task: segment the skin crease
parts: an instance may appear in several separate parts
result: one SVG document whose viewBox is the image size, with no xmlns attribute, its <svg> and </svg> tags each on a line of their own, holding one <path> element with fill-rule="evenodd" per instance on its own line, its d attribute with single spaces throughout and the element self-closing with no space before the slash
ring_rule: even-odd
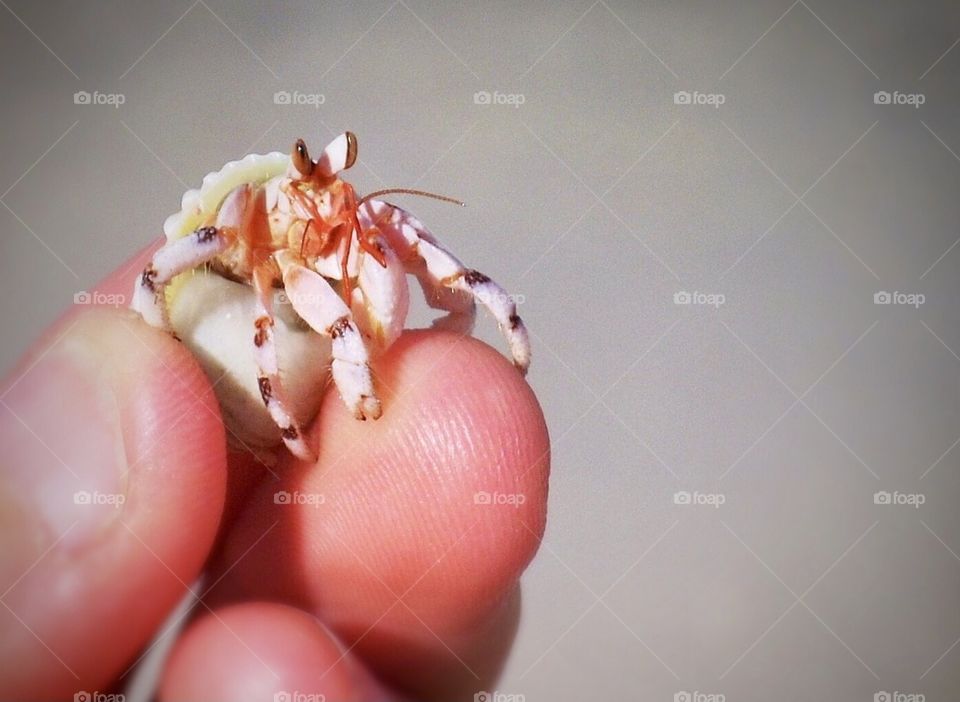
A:
<svg viewBox="0 0 960 702">
<path fill-rule="evenodd" d="M 309 435 L 322 454 L 316 466 L 281 461 L 278 483 L 248 457 L 225 454 L 223 429 L 208 381 L 183 346 L 122 310 L 73 309 L 27 354 L 2 387 L 10 389 L 0 410 L 0 440 L 5 448 L 0 485 L 0 592 L 9 589 L 0 608 L 0 699 L 69 699 L 77 691 L 122 689 L 116 678 L 134 661 L 163 618 L 206 564 L 220 582 L 174 649 L 162 682 L 162 699 L 237 699 L 236 680 L 264 690 L 282 691 L 281 683 L 336 699 L 387 699 L 396 694 L 424 699 L 472 699 L 473 691 L 488 689 L 508 652 L 519 614 L 518 578 L 538 547 L 545 521 L 549 447 L 544 419 L 532 391 L 501 353 L 475 340 L 438 332 L 407 333 L 373 366 L 384 401 L 384 416 L 376 422 L 356 422 L 331 389 Z M 69 511 L 78 484 L 127 496 L 120 513 Z M 134 258 L 97 289 L 129 295 L 133 277 L 148 259 L 156 244 Z M 272 497 L 279 488 L 324 494 L 323 505 L 277 505 Z M 477 491 L 525 496 L 520 505 L 475 505 Z M 68 353 L 47 351 L 69 329 Z M 251 649 L 282 677 L 250 662 Z M 64 470 L 64 462 L 81 477 L 79 483 Z"/>
</svg>

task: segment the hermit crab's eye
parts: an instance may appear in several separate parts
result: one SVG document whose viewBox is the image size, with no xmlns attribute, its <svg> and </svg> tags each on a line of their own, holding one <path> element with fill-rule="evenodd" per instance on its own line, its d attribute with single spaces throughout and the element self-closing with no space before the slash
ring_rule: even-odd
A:
<svg viewBox="0 0 960 702">
<path fill-rule="evenodd" d="M 297 171 L 303 175 L 308 176 L 312 174 L 315 165 L 310 158 L 306 145 L 302 139 L 298 139 L 295 143 L 291 156 L 293 164 Z"/>
<path fill-rule="evenodd" d="M 358 146 L 357 137 L 350 131 L 346 132 L 347 144 L 347 152 L 345 162 L 344 169 L 348 169 L 353 166 L 357 158 Z"/>
</svg>

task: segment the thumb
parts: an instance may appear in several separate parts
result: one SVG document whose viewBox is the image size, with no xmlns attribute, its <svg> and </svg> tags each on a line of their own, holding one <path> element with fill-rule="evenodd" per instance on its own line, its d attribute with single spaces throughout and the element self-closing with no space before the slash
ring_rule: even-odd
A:
<svg viewBox="0 0 960 702">
<path fill-rule="evenodd" d="M 127 311 L 90 309 L 64 318 L 12 374 L 0 395 L 0 445 L 4 446 L 0 490 L 0 699 L 68 698 L 79 691 L 103 691 L 122 673 L 199 572 L 215 536 L 225 495 L 225 455 L 223 429 L 210 385 L 188 353 L 172 337 L 148 327 Z"/>
</svg>

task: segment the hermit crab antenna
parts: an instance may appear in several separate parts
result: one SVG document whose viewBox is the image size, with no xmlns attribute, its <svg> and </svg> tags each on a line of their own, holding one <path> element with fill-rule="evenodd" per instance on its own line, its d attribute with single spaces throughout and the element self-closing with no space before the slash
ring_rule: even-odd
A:
<svg viewBox="0 0 960 702">
<path fill-rule="evenodd" d="M 392 188 L 376 191 L 368 194 L 359 200 L 358 205 L 362 204 L 367 201 L 380 196 L 393 193 L 414 195 L 426 197 L 455 204 L 464 207 L 465 203 L 454 198 L 420 190 L 401 188 Z"/>
<path fill-rule="evenodd" d="M 310 158 L 305 142 L 301 139 L 297 139 L 293 147 L 291 156 L 293 164 L 297 171 L 303 175 L 308 176 L 312 174 L 315 164 Z"/>
</svg>

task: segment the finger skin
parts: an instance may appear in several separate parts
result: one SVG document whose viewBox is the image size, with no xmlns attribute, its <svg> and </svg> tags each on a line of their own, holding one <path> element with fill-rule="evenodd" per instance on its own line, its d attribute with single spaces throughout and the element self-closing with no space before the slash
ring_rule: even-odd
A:
<svg viewBox="0 0 960 702">
<path fill-rule="evenodd" d="M 279 699 L 328 700 L 332 702 L 358 702 L 393 699 L 315 618 L 296 608 L 273 603 L 252 602 L 232 606 L 206 614 L 193 623 L 177 643 L 165 668 L 159 695 L 161 702 L 260 702 Z"/>
<path fill-rule="evenodd" d="M 81 308 L 66 315 L 7 378 L 0 410 L 0 444 L 4 447 L 0 485 L 0 651 L 0 699 L 69 699 L 77 691 L 104 691 L 132 660 L 201 569 L 217 530 L 224 499 L 226 474 L 223 428 L 209 383 L 182 345 L 125 310 Z"/>
<path fill-rule="evenodd" d="M 536 551 L 545 523 L 549 454 L 547 430 L 535 395 L 505 357 L 481 342 L 446 332 L 406 332 L 374 366 L 385 412 L 379 421 L 358 422 L 345 410 L 335 391 L 328 392 L 312 432 L 321 455 L 315 465 L 291 462 L 281 470 L 282 481 L 266 483 L 253 492 L 214 568 L 223 578 L 216 592 L 220 602 L 262 597 L 292 603 L 318 615 L 383 678 L 416 696 L 452 699 L 482 688 L 497 674 L 517 617 L 516 587 L 519 576 Z M 289 495 L 284 505 L 274 502 L 277 495 Z"/>
</svg>

